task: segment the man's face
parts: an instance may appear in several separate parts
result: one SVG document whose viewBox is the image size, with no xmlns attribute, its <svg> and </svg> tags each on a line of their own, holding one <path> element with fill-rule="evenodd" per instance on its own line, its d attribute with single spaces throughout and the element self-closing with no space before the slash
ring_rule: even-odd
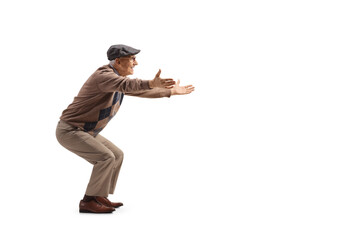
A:
<svg viewBox="0 0 360 240">
<path fill-rule="evenodd" d="M 130 55 L 132 56 L 128 56 L 117 59 L 119 74 L 122 76 L 132 75 L 134 73 L 133 68 L 139 63 L 137 63 L 135 55 Z"/>
</svg>

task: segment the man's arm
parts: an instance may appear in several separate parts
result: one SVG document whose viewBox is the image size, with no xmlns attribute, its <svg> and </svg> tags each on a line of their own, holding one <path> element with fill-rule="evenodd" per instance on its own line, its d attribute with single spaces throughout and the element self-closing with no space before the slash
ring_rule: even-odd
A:
<svg viewBox="0 0 360 240">
<path fill-rule="evenodd" d="M 126 95 L 139 97 L 148 98 L 155 98 L 170 97 L 171 95 L 171 91 L 170 89 L 156 88 L 151 88 L 153 89 L 144 90 L 133 92 L 128 92 L 124 94 Z"/>
<path fill-rule="evenodd" d="M 126 93 L 134 92 L 151 89 L 156 87 L 166 89 L 172 88 L 170 87 L 176 83 L 170 78 L 166 78 L 164 79 L 160 77 L 161 70 L 160 69 L 153 80 L 131 79 L 127 77 L 117 75 L 112 69 L 104 68 L 98 71 L 90 77 L 96 78 L 97 84 L 100 91 L 107 92 L 112 92 L 116 91 L 123 92 L 128 92 Z"/>
<path fill-rule="evenodd" d="M 160 88 L 156 88 L 145 90 L 138 91 L 134 92 L 124 93 L 127 95 L 140 97 L 147 98 L 156 98 L 169 97 L 173 95 L 180 95 L 189 94 L 195 90 L 194 86 L 190 85 L 183 86 L 179 86 L 180 82 L 180 80 L 178 80 L 176 84 L 169 89 Z"/>
</svg>

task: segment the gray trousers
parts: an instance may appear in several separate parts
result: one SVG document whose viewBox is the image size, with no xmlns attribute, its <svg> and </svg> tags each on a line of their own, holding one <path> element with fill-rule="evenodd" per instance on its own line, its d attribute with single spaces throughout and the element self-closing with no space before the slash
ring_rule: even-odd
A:
<svg viewBox="0 0 360 240">
<path fill-rule="evenodd" d="M 123 152 L 111 142 L 99 134 L 95 137 L 69 124 L 64 121 L 60 120 L 57 126 L 56 133 L 57 139 L 62 146 L 93 164 L 93 170 L 85 194 L 91 196 L 97 196 L 106 197 L 110 194 L 113 194 L 116 186 L 116 184 L 123 159 Z"/>
</svg>

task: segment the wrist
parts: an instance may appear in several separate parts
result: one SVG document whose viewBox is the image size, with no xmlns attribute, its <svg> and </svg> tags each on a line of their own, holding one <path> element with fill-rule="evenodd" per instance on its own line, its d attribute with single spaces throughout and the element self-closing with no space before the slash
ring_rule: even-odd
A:
<svg viewBox="0 0 360 240">
<path fill-rule="evenodd" d="M 173 88 L 169 89 L 171 90 L 171 95 L 176 95 L 176 90 Z"/>
</svg>

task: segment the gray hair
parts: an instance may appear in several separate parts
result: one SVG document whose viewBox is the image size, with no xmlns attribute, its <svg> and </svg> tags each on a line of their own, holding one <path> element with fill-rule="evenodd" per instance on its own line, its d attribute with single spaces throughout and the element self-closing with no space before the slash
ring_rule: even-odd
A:
<svg viewBox="0 0 360 240">
<path fill-rule="evenodd" d="M 112 66 L 114 66 L 115 60 L 116 59 L 112 60 L 108 63 Z"/>
</svg>

